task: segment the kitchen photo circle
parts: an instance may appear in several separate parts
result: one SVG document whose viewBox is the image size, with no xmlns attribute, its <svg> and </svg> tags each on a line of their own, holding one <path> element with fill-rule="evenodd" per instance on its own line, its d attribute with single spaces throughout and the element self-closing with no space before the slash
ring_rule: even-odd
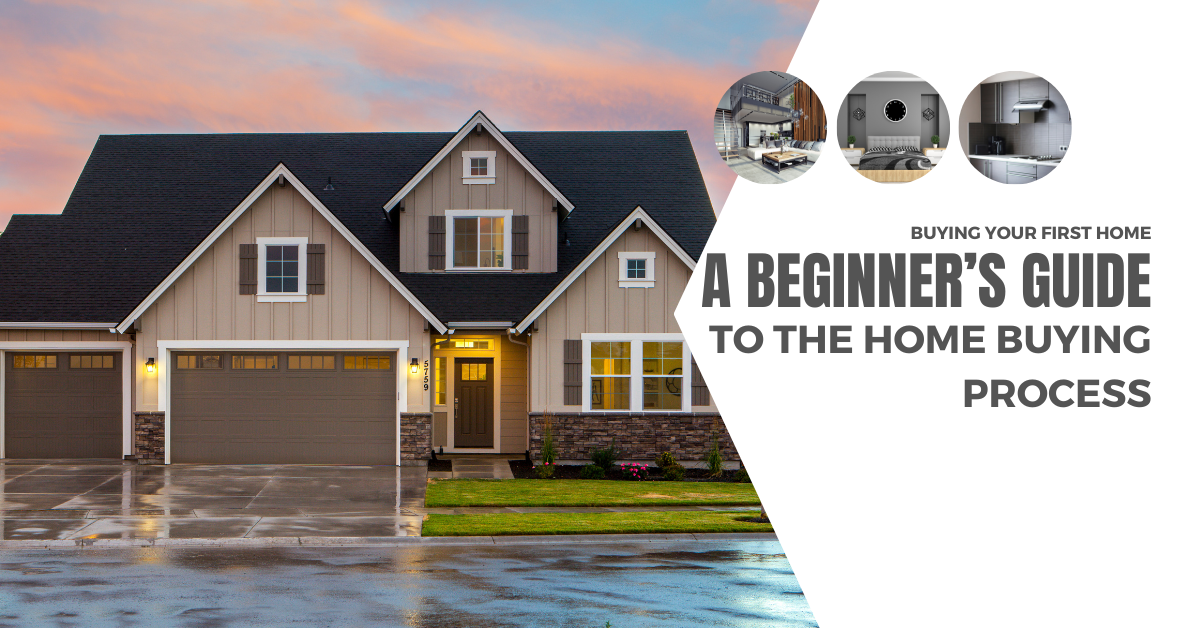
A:
<svg viewBox="0 0 1200 628">
<path fill-rule="evenodd" d="M 738 80 L 721 97 L 714 114 L 714 142 L 720 158 L 743 179 L 763 184 L 778 184 L 796 179 L 809 170 L 821 154 L 827 132 L 827 118 L 821 101 L 811 87 L 798 78 L 784 72 L 764 71 L 750 74 Z"/>
<path fill-rule="evenodd" d="M 985 177 L 1001 184 L 1032 183 L 1050 175 L 1062 163 L 1071 140 L 1072 129 L 1070 108 L 1056 86 L 1041 76 L 1027 72 L 1000 72 L 984 80 L 974 88 L 965 100 L 960 116 L 960 128 L 967 126 L 960 142 L 973 168 Z"/>
<path fill-rule="evenodd" d="M 923 79 L 913 74 L 897 71 L 887 71 L 868 76 L 853 87 L 844 99 L 838 112 L 837 131 L 842 154 L 851 167 L 865 178 L 880 183 L 907 183 L 928 175 L 941 160 L 950 137 L 950 124 L 945 104 L 936 89 Z"/>
</svg>

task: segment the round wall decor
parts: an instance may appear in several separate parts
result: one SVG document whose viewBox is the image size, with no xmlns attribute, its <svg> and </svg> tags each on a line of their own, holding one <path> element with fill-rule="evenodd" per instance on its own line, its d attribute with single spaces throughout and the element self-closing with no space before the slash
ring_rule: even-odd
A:
<svg viewBox="0 0 1200 628">
<path fill-rule="evenodd" d="M 900 122 L 907 116 L 907 108 L 904 102 L 898 99 L 891 99 L 884 104 L 884 115 L 890 122 Z"/>
</svg>

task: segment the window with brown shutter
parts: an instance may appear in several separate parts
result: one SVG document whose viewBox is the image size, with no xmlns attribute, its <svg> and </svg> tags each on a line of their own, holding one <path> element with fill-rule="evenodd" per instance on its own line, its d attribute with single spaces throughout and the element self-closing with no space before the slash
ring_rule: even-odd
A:
<svg viewBox="0 0 1200 628">
<path fill-rule="evenodd" d="M 257 244 L 240 244 L 240 290 L 239 294 L 244 295 L 256 295 L 258 290 L 257 267 L 258 248 Z"/>
<path fill-rule="evenodd" d="M 308 294 L 315 295 L 321 295 L 325 294 L 325 244 L 313 244 L 311 243 L 307 245 L 307 278 Z"/>
<path fill-rule="evenodd" d="M 711 405 L 711 400 L 707 386 L 702 374 L 694 358 L 691 360 L 692 376 L 692 380 L 691 384 L 692 390 L 692 406 L 706 406 Z"/>
<path fill-rule="evenodd" d="M 577 340 L 565 339 L 564 344 L 564 405 L 582 405 L 582 353 L 583 343 L 581 339 Z"/>
<path fill-rule="evenodd" d="M 513 247 L 512 268 L 515 270 L 524 270 L 529 268 L 529 215 L 514 215 L 512 218 L 512 237 Z"/>
<path fill-rule="evenodd" d="M 429 216 L 429 225 L 428 229 L 429 245 L 429 270 L 444 270 L 446 267 L 445 263 L 446 249 L 446 220 L 445 216 Z"/>
</svg>

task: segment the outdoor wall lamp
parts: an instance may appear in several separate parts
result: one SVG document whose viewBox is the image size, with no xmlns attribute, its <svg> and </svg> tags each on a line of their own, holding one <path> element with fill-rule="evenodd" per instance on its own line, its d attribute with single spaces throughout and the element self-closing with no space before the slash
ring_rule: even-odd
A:
<svg viewBox="0 0 1200 628">
<path fill-rule="evenodd" d="M 145 367 L 146 373 L 152 375 L 156 373 L 157 367 L 155 362 L 155 358 L 151 357 L 146 360 Z"/>
<path fill-rule="evenodd" d="M 418 358 L 415 357 L 410 360 L 410 373 L 416 375 L 419 371 L 419 365 Z"/>
</svg>

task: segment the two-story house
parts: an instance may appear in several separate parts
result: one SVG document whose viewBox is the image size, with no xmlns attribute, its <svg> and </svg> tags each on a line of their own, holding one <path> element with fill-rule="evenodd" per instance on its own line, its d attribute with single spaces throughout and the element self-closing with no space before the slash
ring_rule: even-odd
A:
<svg viewBox="0 0 1200 628">
<path fill-rule="evenodd" d="M 672 314 L 716 219 L 686 132 L 502 132 L 480 111 L 455 133 L 224 134 L 100 136 L 62 215 L 16 215 L 0 239 L 0 458 L 132 458 L 178 463 L 400 464 L 427 460 L 432 451 L 520 454 L 539 447 L 544 414 L 552 416 L 562 459 L 585 459 L 589 448 L 615 440 L 627 458 L 647 458 L 664 449 L 697 461 L 718 433 L 731 459 L 735 453 Z"/>
</svg>

